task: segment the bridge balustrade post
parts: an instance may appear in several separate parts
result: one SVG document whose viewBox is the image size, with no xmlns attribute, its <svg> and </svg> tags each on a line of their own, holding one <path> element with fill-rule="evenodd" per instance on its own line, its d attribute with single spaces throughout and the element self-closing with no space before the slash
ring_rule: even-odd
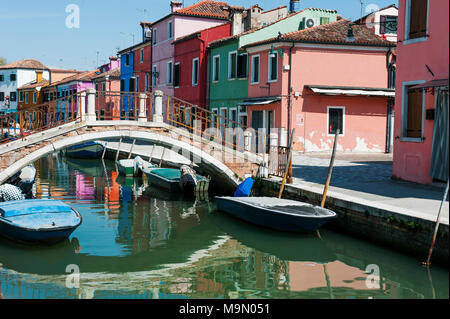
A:
<svg viewBox="0 0 450 319">
<path fill-rule="evenodd" d="M 139 107 L 138 122 L 147 122 L 146 105 L 146 104 L 147 95 L 143 93 L 140 94 L 139 95 Z"/>
<path fill-rule="evenodd" d="M 153 117 L 153 121 L 156 122 L 162 123 L 163 121 L 163 115 L 162 111 L 163 107 L 163 97 L 164 93 L 162 91 L 158 90 L 154 92 L 154 100 L 155 106 L 154 108 L 155 112 Z"/>
<path fill-rule="evenodd" d="M 270 134 L 270 147 L 278 146 L 278 133 L 273 132 L 271 133 Z"/>
<path fill-rule="evenodd" d="M 247 151 L 251 151 L 251 143 L 252 135 L 251 131 L 247 130 L 244 133 L 244 149 Z"/>
<path fill-rule="evenodd" d="M 87 89 L 87 108 L 86 121 L 96 121 L 95 105 L 96 91 L 96 90 L 92 88 L 88 88 L 90 89 Z"/>
<path fill-rule="evenodd" d="M 85 121 L 87 119 L 85 118 L 86 112 L 86 92 L 81 92 L 80 95 L 78 106 L 79 107 L 78 112 L 79 115 L 80 113 L 80 117 L 81 121 Z"/>
</svg>

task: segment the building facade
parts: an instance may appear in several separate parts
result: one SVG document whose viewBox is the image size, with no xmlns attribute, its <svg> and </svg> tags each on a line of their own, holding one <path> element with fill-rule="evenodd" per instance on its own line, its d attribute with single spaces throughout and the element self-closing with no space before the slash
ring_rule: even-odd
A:
<svg viewBox="0 0 450 319">
<path fill-rule="evenodd" d="M 388 40 L 397 43 L 398 14 L 398 9 L 395 4 L 382 8 L 367 15 L 355 21 L 355 23 L 364 24 L 376 34 Z"/>
<path fill-rule="evenodd" d="M 448 145 L 449 131 L 448 114 L 449 44 L 449 1 L 416 0 L 399 0 L 399 18 L 398 33 L 399 39 L 397 52 L 396 108 L 393 168 L 393 177 L 423 184 L 431 184 L 433 180 L 446 181 L 448 177 Z"/>
</svg>

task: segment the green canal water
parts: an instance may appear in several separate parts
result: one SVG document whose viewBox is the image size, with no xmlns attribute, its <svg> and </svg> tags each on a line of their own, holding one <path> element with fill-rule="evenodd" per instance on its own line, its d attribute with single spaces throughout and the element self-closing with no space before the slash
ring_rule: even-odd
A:
<svg viewBox="0 0 450 319">
<path fill-rule="evenodd" d="M 347 299 L 370 298 L 396 299 L 415 298 L 449 298 L 449 274 L 447 269 L 433 265 L 430 271 L 420 265 L 420 260 L 325 229 L 320 230 L 321 240 L 315 234 L 303 235 L 279 233 L 252 226 L 217 211 L 212 199 L 189 200 L 148 187 L 147 179 L 128 179 L 118 176 L 113 162 L 72 160 L 55 154 L 35 163 L 38 173 L 36 192 L 37 198 L 49 198 L 61 200 L 73 206 L 82 214 L 83 223 L 71 236 L 69 240 L 56 246 L 44 247 L 32 247 L 19 245 L 0 238 L 0 297 L 33 299 L 44 298 L 156 299 L 201 298 L 343 298 Z"/>
</svg>

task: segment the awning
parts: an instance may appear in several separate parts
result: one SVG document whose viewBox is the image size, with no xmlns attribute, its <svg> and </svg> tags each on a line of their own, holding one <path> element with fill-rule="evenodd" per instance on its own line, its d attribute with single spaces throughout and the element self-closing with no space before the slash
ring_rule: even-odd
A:
<svg viewBox="0 0 450 319">
<path fill-rule="evenodd" d="M 372 96 L 391 97 L 395 97 L 395 89 L 373 88 L 346 87 L 316 86 L 308 85 L 304 87 L 311 89 L 315 93 L 323 94 L 328 95 L 338 95 L 361 96 Z"/>
<path fill-rule="evenodd" d="M 449 86 L 449 79 L 438 79 L 440 80 L 435 80 L 429 81 L 425 83 L 417 85 L 412 87 L 412 89 L 416 89 L 425 88 L 436 87 Z"/>
<path fill-rule="evenodd" d="M 244 100 L 241 104 L 240 102 L 239 105 L 247 106 L 252 105 L 265 105 L 281 101 L 281 97 L 273 97 L 269 98 L 258 98 L 248 99 Z"/>
</svg>

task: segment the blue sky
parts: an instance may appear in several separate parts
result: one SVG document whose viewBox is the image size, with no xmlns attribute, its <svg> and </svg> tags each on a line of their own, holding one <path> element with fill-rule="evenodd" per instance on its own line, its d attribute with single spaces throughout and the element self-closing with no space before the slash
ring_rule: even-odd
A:
<svg viewBox="0 0 450 319">
<path fill-rule="evenodd" d="M 9 63 L 24 58 L 31 58 L 36 59 L 51 67 L 86 70 L 95 69 L 97 62 L 97 55 L 99 64 L 105 63 L 108 57 L 117 53 L 117 48 L 125 48 L 133 44 L 133 33 L 135 44 L 141 41 L 141 34 L 140 21 L 156 21 L 170 12 L 170 0 L 130 0 L 126 1 L 110 0 L 19 0 L 13 1 L 5 0 L 0 10 L 0 57 L 4 57 Z M 301 0 L 301 9 L 308 7 L 313 7 L 337 10 L 343 17 L 353 20 L 359 18 L 361 10 L 360 0 Z M 247 7 L 257 3 L 265 10 L 288 4 L 289 0 L 227 0 L 229 4 Z M 80 10 L 80 28 L 66 28 L 66 22 L 67 15 L 66 7 L 71 4 L 76 4 Z M 374 5 L 382 7 L 392 4 L 398 5 L 398 0 L 364 0 L 364 13 L 367 6 Z M 193 0 L 184 0 L 185 7 L 199 1 Z"/>
</svg>

